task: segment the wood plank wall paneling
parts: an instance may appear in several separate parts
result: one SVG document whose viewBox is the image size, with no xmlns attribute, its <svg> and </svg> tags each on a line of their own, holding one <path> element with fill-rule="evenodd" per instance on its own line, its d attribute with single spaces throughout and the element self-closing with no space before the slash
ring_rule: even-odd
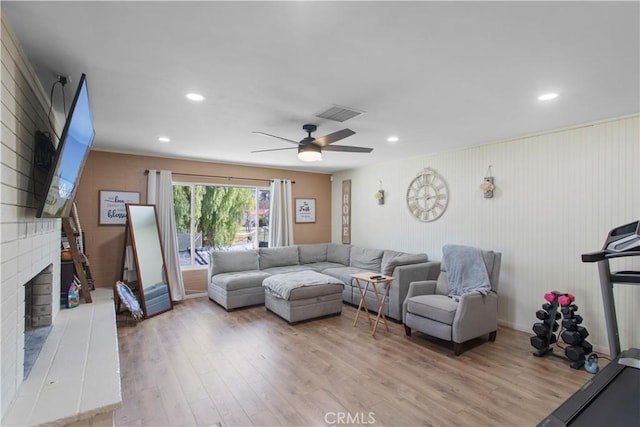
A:
<svg viewBox="0 0 640 427">
<path fill-rule="evenodd" d="M 120 276 L 124 239 L 124 226 L 99 225 L 99 190 L 137 191 L 141 193 L 141 203 L 146 203 L 146 191 L 147 179 L 143 171 L 148 169 L 169 170 L 186 173 L 266 179 L 283 178 L 294 180 L 293 191 L 293 198 L 316 198 L 316 224 L 294 224 L 295 242 L 299 244 L 327 242 L 331 240 L 331 189 L 330 174 L 311 173 L 205 162 L 124 154 L 92 150 L 88 158 L 76 197 L 78 211 L 87 242 L 86 248 L 95 282 L 97 287 L 111 287 Z M 256 186 L 256 181 L 233 181 L 174 175 L 174 181 L 181 182 L 214 183 Z M 206 274 L 193 276 L 182 275 L 194 289 L 206 288 Z M 205 283 L 196 284 L 194 280 L 205 280 Z M 268 181 L 257 185 L 270 186 Z"/>
<path fill-rule="evenodd" d="M 596 265 L 581 263 L 580 254 L 600 249 L 609 230 L 617 226 L 640 219 L 640 176 L 637 166 L 640 156 L 640 116 L 635 115 L 529 137 L 355 169 L 333 175 L 333 242 L 339 242 L 339 204 L 340 184 L 343 179 L 352 179 L 352 242 L 357 245 L 427 253 L 433 259 L 440 259 L 443 245 L 449 243 L 466 244 L 501 251 L 503 255 L 500 285 L 499 316 L 501 323 L 523 331 L 530 331 L 545 292 L 557 290 L 575 294 L 579 311 L 590 334 L 589 340 L 601 350 L 608 351 Z M 413 177 L 426 166 L 440 172 L 449 185 L 450 203 L 444 215 L 433 223 L 422 223 L 411 217 L 405 202 L 406 188 Z M 640 286 L 615 286 L 621 340 L 623 348 L 640 346 Z M 488 166 L 491 164 L 497 188 L 493 199 L 485 199 L 479 188 Z M 640 269 L 640 259 L 616 261 L 614 269 Z M 380 182 L 385 190 L 385 205 L 378 206 L 373 196 Z"/>
</svg>

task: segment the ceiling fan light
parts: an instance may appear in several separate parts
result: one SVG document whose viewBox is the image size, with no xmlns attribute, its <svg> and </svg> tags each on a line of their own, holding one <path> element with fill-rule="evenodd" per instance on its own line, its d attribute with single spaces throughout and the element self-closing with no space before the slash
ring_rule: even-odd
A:
<svg viewBox="0 0 640 427">
<path fill-rule="evenodd" d="M 321 161 L 322 159 L 321 148 L 314 145 L 307 145 L 298 147 L 298 157 L 301 161 L 310 162 Z"/>
</svg>

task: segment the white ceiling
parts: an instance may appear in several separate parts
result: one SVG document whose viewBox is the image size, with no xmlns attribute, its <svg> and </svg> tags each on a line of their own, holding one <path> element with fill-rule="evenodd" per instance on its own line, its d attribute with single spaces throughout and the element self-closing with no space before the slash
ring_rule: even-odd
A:
<svg viewBox="0 0 640 427">
<path fill-rule="evenodd" d="M 640 108 L 640 2 L 102 2 L 2 2 L 2 10 L 48 92 L 59 73 L 70 75 L 73 83 L 66 86 L 66 99 L 69 104 L 81 73 L 86 72 L 97 134 L 94 147 L 103 150 L 268 166 L 330 173 L 363 165 L 492 142 L 639 112 Z M 299 162 L 294 145 L 251 133 L 260 131 L 296 140 L 304 138 L 302 124 L 318 124 L 317 137 L 348 127 L 357 133 L 337 144 L 375 148 L 371 154 L 325 152 L 322 163 Z M 367 112 L 342 124 L 318 118 L 314 115 L 335 104 Z M 199 105 L 185 99 L 186 92 L 201 92 L 207 99 Z M 536 99 L 544 92 L 558 92 L 558 99 L 544 103 Z M 295 149 L 253 155 L 249 151 L 286 147 Z M 53 102 L 60 112 L 60 92 L 56 90 Z M 385 140 L 395 134 L 401 141 L 392 145 Z M 158 143 L 160 135 L 170 136 L 171 143 Z"/>
</svg>

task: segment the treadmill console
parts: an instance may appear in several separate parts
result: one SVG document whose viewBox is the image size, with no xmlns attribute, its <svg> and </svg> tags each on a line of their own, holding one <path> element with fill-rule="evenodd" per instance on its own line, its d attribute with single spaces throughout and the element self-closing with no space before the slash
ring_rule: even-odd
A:
<svg viewBox="0 0 640 427">
<path fill-rule="evenodd" d="M 636 221 L 631 223 L 614 228 L 609 233 L 605 242 L 603 249 L 610 252 L 618 252 L 635 251 L 640 250 L 640 221 Z"/>
</svg>

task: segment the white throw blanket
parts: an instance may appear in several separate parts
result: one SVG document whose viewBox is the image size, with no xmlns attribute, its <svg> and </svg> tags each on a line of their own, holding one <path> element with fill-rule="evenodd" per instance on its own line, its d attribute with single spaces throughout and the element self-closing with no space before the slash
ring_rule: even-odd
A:
<svg viewBox="0 0 640 427">
<path fill-rule="evenodd" d="M 441 270 L 446 272 L 449 285 L 450 296 L 459 296 L 471 292 L 478 292 L 484 295 L 488 294 L 491 290 L 491 286 L 486 266 L 480 249 L 466 246 L 454 245 L 445 245 L 443 248 L 443 257 L 441 266 Z"/>
<path fill-rule="evenodd" d="M 269 277 L 263 280 L 262 286 L 268 289 L 271 294 L 286 300 L 288 299 L 292 290 L 301 287 L 328 284 L 339 284 L 344 286 L 342 281 L 333 277 L 309 270 L 305 271 L 277 274 Z"/>
</svg>

